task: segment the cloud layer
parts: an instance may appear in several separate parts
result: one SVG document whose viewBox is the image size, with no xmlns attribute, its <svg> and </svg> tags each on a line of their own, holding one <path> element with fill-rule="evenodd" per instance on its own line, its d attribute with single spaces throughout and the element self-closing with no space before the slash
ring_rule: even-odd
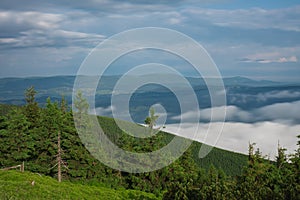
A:
<svg viewBox="0 0 300 200">
<path fill-rule="evenodd" d="M 259 108 L 254 109 L 250 111 L 244 110 L 236 106 L 230 105 L 225 107 L 220 107 L 210 108 L 199 110 L 190 111 L 181 115 L 172 117 L 172 119 L 177 120 L 184 119 L 185 121 L 192 120 L 196 118 L 200 111 L 200 122 L 210 122 L 208 121 L 217 122 L 223 122 L 223 115 L 224 109 L 226 112 L 226 117 L 225 122 L 239 122 L 250 123 L 268 121 L 279 122 L 289 124 L 300 124 L 300 101 L 296 101 L 292 102 L 278 103 L 269 105 Z M 212 112 L 214 112 L 214 118 L 212 118 Z"/>
<path fill-rule="evenodd" d="M 229 150 L 246 154 L 248 153 L 248 147 L 249 143 L 257 143 L 256 147 L 258 147 L 264 155 L 270 156 L 271 160 L 275 158 L 277 152 L 277 148 L 278 142 L 282 147 L 287 148 L 288 152 L 286 153 L 293 153 L 296 149 L 297 138 L 296 137 L 299 133 L 300 125 L 289 125 L 280 123 L 272 122 L 261 122 L 252 124 L 248 123 L 228 122 L 224 124 L 219 122 L 215 122 L 208 124 L 199 124 L 199 128 L 200 129 L 196 130 L 197 124 L 181 124 L 182 129 L 178 132 L 178 124 L 168 124 L 165 129 L 165 130 L 174 134 L 212 145 L 216 145 L 217 147 Z M 218 131 L 217 131 L 224 125 L 224 126 L 219 138 Z M 210 128 L 208 132 L 206 131 Z"/>
</svg>

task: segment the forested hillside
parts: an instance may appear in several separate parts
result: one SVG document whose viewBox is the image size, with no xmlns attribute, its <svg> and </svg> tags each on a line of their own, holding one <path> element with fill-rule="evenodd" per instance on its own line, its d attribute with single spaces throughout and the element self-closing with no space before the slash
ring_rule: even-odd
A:
<svg viewBox="0 0 300 200">
<path fill-rule="evenodd" d="M 115 189 L 137 190 L 152 193 L 158 198 L 169 199 L 300 199 L 300 148 L 292 155 L 286 155 L 284 149 L 279 147 L 276 161 L 272 162 L 264 158 L 259 150 L 253 145 L 249 145 L 249 153 L 248 157 L 244 155 L 222 150 L 216 148 L 204 159 L 198 159 L 198 152 L 201 144 L 194 142 L 188 150 L 180 158 L 170 165 L 162 169 L 147 173 L 131 174 L 111 169 L 92 157 L 83 145 L 74 126 L 73 115 L 80 111 L 72 112 L 63 98 L 59 101 L 52 102 L 48 97 L 45 107 L 40 108 L 35 99 L 36 91 L 32 88 L 28 88 L 25 95 L 26 105 L 21 107 L 2 105 L 0 123 L 0 168 L 8 167 L 25 163 L 25 170 L 57 178 L 61 175 L 62 182 L 74 182 L 96 187 L 103 187 Z M 113 119 L 99 116 L 99 121 L 105 133 L 111 140 L 123 149 L 135 152 L 143 152 L 152 151 L 163 146 L 172 139 L 172 135 L 161 131 L 153 137 L 141 140 L 130 136 L 118 128 Z M 83 112 L 87 112 L 87 106 L 85 100 L 78 95 L 78 106 L 84 106 Z M 0 187 L 7 191 L 10 186 L 16 184 L 2 181 Z M 16 196 L 21 199 L 29 196 Z M 84 194 L 77 193 L 81 199 Z M 59 174 L 58 168 L 62 168 Z"/>
</svg>

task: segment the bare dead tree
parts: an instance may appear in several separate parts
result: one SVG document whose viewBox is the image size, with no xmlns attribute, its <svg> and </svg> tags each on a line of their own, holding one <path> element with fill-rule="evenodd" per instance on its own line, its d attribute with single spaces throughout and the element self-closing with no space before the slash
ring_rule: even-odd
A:
<svg viewBox="0 0 300 200">
<path fill-rule="evenodd" d="M 58 133 L 58 141 L 57 139 L 58 151 L 57 159 L 58 169 L 58 182 L 61 182 L 61 166 L 62 162 L 61 151 L 61 145 L 60 130 Z"/>
<path fill-rule="evenodd" d="M 56 162 L 54 166 L 50 168 L 50 170 L 56 167 L 57 165 L 57 176 L 58 182 L 61 182 L 62 178 L 62 166 L 67 169 L 68 169 L 67 164 L 65 161 L 64 162 L 62 158 L 63 152 L 63 151 L 61 147 L 61 134 L 59 130 L 57 140 L 57 149 Z"/>
</svg>

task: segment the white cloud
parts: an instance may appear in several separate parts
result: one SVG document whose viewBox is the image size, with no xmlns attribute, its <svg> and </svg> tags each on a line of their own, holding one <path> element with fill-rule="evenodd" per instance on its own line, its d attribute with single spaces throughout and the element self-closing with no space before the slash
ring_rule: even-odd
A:
<svg viewBox="0 0 300 200">
<path fill-rule="evenodd" d="M 298 62 L 298 60 L 296 56 L 292 56 L 287 58 L 286 57 L 282 57 L 277 60 L 279 63 L 290 62 Z"/>
<path fill-rule="evenodd" d="M 218 131 L 223 125 L 222 123 L 218 122 L 214 122 L 209 124 L 181 124 L 181 130 L 182 131 L 178 132 L 178 124 L 167 124 L 165 130 L 174 134 L 188 138 L 211 145 L 214 145 L 217 141 L 216 147 L 242 153 L 247 154 L 248 150 L 248 143 L 257 143 L 256 147 L 260 149 L 264 155 L 269 155 L 272 160 L 277 152 L 277 148 L 278 142 L 282 146 L 288 150 L 288 153 L 293 153 L 296 148 L 297 139 L 296 137 L 299 133 L 300 125 L 288 125 L 279 123 L 271 122 L 262 122 L 251 124 L 247 123 L 227 122 L 224 125 L 223 130 L 219 138 L 218 137 Z M 204 140 L 208 127 L 210 127 L 209 136 L 209 140 Z M 198 131 L 195 129 L 199 125 Z"/>
<path fill-rule="evenodd" d="M 29 11 L 25 12 L 7 11 L 1 11 L 0 14 L 0 26 L 5 26 L 5 28 L 15 26 L 20 27 L 24 27 L 24 29 L 29 28 L 50 29 L 58 28 L 60 22 L 64 21 L 64 16 L 61 14 L 45 13 Z"/>
<path fill-rule="evenodd" d="M 208 120 L 210 120 L 211 112 L 218 113 L 213 121 L 221 121 L 223 120 L 222 113 L 225 109 L 226 111 L 226 120 L 235 121 L 233 120 L 249 121 L 251 118 L 251 114 L 247 112 L 242 110 L 239 108 L 235 106 L 226 106 L 225 108 L 223 107 L 218 107 L 205 109 L 200 111 L 201 119 Z"/>
<path fill-rule="evenodd" d="M 19 41 L 15 38 L 0 38 L 0 43 L 5 44 L 11 44 L 16 43 Z"/>
<path fill-rule="evenodd" d="M 295 101 L 293 102 L 277 103 L 259 108 L 254 109 L 250 111 L 243 110 L 237 106 L 229 105 L 231 106 L 226 106 L 202 109 L 203 110 L 197 110 L 189 111 L 180 115 L 172 117 L 173 120 L 181 120 L 186 122 L 190 122 L 194 121 L 200 112 L 200 122 L 220 122 L 224 121 L 223 118 L 224 112 L 226 111 L 226 121 L 239 122 L 248 122 L 269 121 L 273 121 L 290 124 L 296 124 L 300 122 L 300 101 Z M 214 119 L 211 119 L 211 113 L 214 112 Z M 281 93 L 276 95 L 282 95 Z"/>
<path fill-rule="evenodd" d="M 105 108 L 102 107 L 98 107 L 95 109 L 96 113 L 92 113 L 100 116 L 106 116 L 113 112 L 115 109 L 115 107 L 111 106 L 109 106 Z"/>
<path fill-rule="evenodd" d="M 193 119 L 197 117 L 198 117 L 200 111 L 196 110 L 198 111 L 189 111 L 185 113 L 181 114 L 183 115 L 173 116 L 172 119 L 177 120 L 183 119 L 184 120 L 188 120 Z"/>
<path fill-rule="evenodd" d="M 51 46 L 59 47 L 64 46 L 85 46 L 89 44 L 95 45 L 105 38 L 105 36 L 99 34 L 87 33 L 75 31 L 64 30 L 63 23 L 68 20 L 67 16 L 61 14 L 45 13 L 37 12 L 29 11 L 31 12 L 11 11 L 0 11 L 0 26 L 1 30 L 5 30 L 5 32 L 0 33 L 0 38 L 2 34 L 6 36 L 0 39 L 0 44 L 8 45 L 13 48 L 22 47 L 38 47 L 42 46 L 46 47 Z M 8 37 L 5 35 L 11 35 Z M 6 46 L 1 47 L 5 48 Z"/>
<path fill-rule="evenodd" d="M 255 114 L 256 118 L 266 120 L 275 121 L 279 121 L 295 123 L 300 122 L 300 101 L 295 101 L 297 102 L 285 103 L 278 103 L 270 105 L 258 109 L 253 113 Z"/>
<path fill-rule="evenodd" d="M 205 121 L 211 121 L 215 122 L 224 121 L 224 116 L 226 112 L 226 120 L 234 120 L 238 119 L 244 121 L 248 121 L 251 116 L 251 114 L 247 112 L 242 110 L 239 108 L 235 106 L 220 106 L 222 107 L 206 108 L 207 109 L 189 111 L 180 115 L 172 117 L 172 119 L 176 120 L 180 120 L 186 121 L 193 120 L 198 117 L 199 113 L 200 115 L 200 121 L 204 120 Z M 212 120 L 212 111 L 214 113 L 214 117 Z"/>
<path fill-rule="evenodd" d="M 169 21 L 171 25 L 172 23 L 172 25 L 181 23 L 181 20 L 177 18 L 170 18 Z"/>
<path fill-rule="evenodd" d="M 299 18 L 300 12 L 299 6 L 294 6 L 296 7 L 277 9 L 270 9 L 268 10 L 260 8 L 242 9 L 231 10 L 219 9 L 203 9 L 189 8 L 185 10 L 185 14 L 196 16 L 200 19 L 204 19 L 211 22 L 215 25 L 225 27 L 237 27 L 247 29 L 268 29 L 268 28 L 284 30 L 289 31 L 300 31 L 300 22 L 295 18 Z M 293 13 L 293 15 L 290 14 Z"/>
<path fill-rule="evenodd" d="M 274 90 L 276 91 L 272 91 L 264 93 L 260 93 L 256 95 L 257 99 L 260 101 L 266 101 L 270 99 L 275 99 L 292 98 L 300 98 L 300 91 L 294 91 L 286 90 L 280 91 Z"/>
<path fill-rule="evenodd" d="M 281 63 L 298 62 L 298 61 L 297 57 L 293 55 L 294 56 L 283 56 L 277 55 L 277 57 L 272 58 L 264 57 L 264 55 L 259 55 L 257 56 L 252 56 L 242 59 L 241 62 L 249 62 L 266 64 L 271 63 Z M 271 57 L 270 55 L 269 57 Z"/>
</svg>

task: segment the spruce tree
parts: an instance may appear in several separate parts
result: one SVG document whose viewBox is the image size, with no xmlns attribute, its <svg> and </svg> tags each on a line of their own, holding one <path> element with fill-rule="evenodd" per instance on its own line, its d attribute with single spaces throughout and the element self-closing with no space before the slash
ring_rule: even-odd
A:
<svg viewBox="0 0 300 200">
<path fill-rule="evenodd" d="M 4 150 L 6 159 L 12 164 L 19 164 L 24 161 L 29 160 L 33 152 L 34 142 L 31 135 L 30 136 L 30 131 L 29 129 L 30 123 L 20 109 L 13 109 L 9 114 L 7 120 L 7 130 L 2 132 L 3 142 L 4 142 L 2 152 Z"/>
<path fill-rule="evenodd" d="M 32 127 L 36 127 L 39 125 L 38 123 L 40 111 L 38 104 L 35 97 L 37 93 L 33 86 L 29 87 L 31 88 L 26 89 L 25 94 L 26 105 L 25 106 L 25 114 L 28 120 L 31 124 L 30 126 Z"/>
</svg>

